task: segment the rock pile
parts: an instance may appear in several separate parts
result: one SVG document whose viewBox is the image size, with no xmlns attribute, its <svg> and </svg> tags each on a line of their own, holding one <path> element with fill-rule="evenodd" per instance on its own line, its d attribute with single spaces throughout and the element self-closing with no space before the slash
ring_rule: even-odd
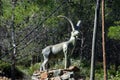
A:
<svg viewBox="0 0 120 80">
<path fill-rule="evenodd" d="M 0 80 L 11 80 L 11 79 L 5 76 L 4 75 L 2 71 L 0 71 Z"/>
<path fill-rule="evenodd" d="M 4 76 L 5 77 L 0 76 L 0 80 L 11 80 L 11 79 Z"/>
<path fill-rule="evenodd" d="M 41 71 L 35 71 L 32 76 L 32 80 L 84 80 L 83 78 L 81 79 L 81 78 L 77 73 L 80 71 L 79 68 L 76 67 L 76 66 L 72 66 L 67 69 L 59 69 L 47 71 L 39 72 Z"/>
</svg>

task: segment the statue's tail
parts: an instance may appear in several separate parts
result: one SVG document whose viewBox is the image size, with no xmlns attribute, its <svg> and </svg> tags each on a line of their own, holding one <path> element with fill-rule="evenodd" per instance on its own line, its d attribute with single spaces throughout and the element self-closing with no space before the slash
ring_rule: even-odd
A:
<svg viewBox="0 0 120 80">
<path fill-rule="evenodd" d="M 60 15 L 56 17 L 61 17 L 66 19 L 67 20 L 68 20 L 71 25 L 73 32 L 75 29 L 73 23 L 70 19 L 65 16 L 61 15 Z"/>
</svg>

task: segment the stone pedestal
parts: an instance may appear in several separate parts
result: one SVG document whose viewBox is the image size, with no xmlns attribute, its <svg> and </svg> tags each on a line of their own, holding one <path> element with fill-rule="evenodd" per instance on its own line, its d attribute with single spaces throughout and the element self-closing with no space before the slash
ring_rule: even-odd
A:
<svg viewBox="0 0 120 80">
<path fill-rule="evenodd" d="M 32 75 L 32 80 L 85 80 L 80 78 L 80 76 L 77 74 L 77 72 L 80 72 L 79 68 L 77 68 L 76 66 L 70 66 L 69 68 L 66 69 L 55 69 L 55 70 L 43 71 L 44 72 L 36 71 L 33 73 L 33 75 Z M 79 76 L 79 77 L 78 76 Z"/>
</svg>

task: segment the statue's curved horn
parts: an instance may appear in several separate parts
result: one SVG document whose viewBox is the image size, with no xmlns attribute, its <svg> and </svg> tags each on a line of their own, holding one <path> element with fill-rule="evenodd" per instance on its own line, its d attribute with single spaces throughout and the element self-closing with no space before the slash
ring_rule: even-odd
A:
<svg viewBox="0 0 120 80">
<path fill-rule="evenodd" d="M 66 19 L 67 20 L 68 20 L 71 25 L 73 32 L 75 29 L 73 23 L 70 19 L 65 16 L 61 15 L 60 15 L 56 17 L 61 17 Z"/>
</svg>

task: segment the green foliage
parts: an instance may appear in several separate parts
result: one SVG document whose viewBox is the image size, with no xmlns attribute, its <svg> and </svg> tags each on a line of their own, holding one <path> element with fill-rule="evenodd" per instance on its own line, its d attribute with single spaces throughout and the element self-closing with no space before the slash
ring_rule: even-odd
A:
<svg viewBox="0 0 120 80">
<path fill-rule="evenodd" d="M 104 80 L 103 75 L 104 75 L 103 70 L 104 69 L 97 69 L 95 73 L 95 80 Z"/>
<path fill-rule="evenodd" d="M 15 12 L 14 10 L 15 16 L 15 23 L 17 24 L 21 22 L 26 18 L 29 17 L 30 19 L 31 15 L 32 15 L 36 13 L 38 10 L 39 12 L 39 10 L 38 6 L 33 3 L 29 3 L 26 1 L 23 2 L 25 3 L 18 3 L 16 7 L 15 8 Z"/>
<path fill-rule="evenodd" d="M 11 64 L 1 61 L 0 62 L 0 72 L 1 70 L 3 74 L 4 72 L 4 76 L 12 77 L 11 76 Z M 21 79 L 23 77 L 23 73 L 17 68 L 15 66 L 15 78 L 17 79 Z"/>
<path fill-rule="evenodd" d="M 29 75 L 29 76 L 33 74 L 34 71 L 39 70 L 40 66 L 40 63 L 36 63 L 36 64 L 29 66 L 31 67 L 18 66 L 17 66 L 19 70 L 23 72 L 24 74 Z"/>
<path fill-rule="evenodd" d="M 25 22 L 29 22 L 29 18 L 33 17 L 31 16 L 35 14 L 39 11 L 39 6 L 36 4 L 32 2 L 29 2 L 26 0 L 22 2 L 18 1 L 16 3 L 14 11 L 12 9 L 12 5 L 11 0 L 2 0 L 3 4 L 3 10 L 2 8 L 3 12 L 2 19 L 5 21 L 11 21 L 12 15 L 13 12 L 14 14 L 15 19 L 14 17 L 14 22 L 15 24 L 13 25 L 17 26 L 25 21 Z M 23 27 L 25 26 L 20 26 L 20 25 L 18 26 Z"/>
<path fill-rule="evenodd" d="M 108 37 L 112 39 L 120 40 L 120 26 L 112 26 L 109 28 Z"/>
<path fill-rule="evenodd" d="M 12 12 L 12 8 L 10 2 L 11 4 L 10 0 L 2 0 L 3 5 L 2 3 L 3 7 L 2 11 L 3 9 L 3 14 L 2 18 L 6 20 L 8 19 L 9 21 L 11 18 Z"/>
<path fill-rule="evenodd" d="M 108 70 L 107 72 L 108 76 L 108 80 L 120 80 L 120 73 L 119 70 L 116 74 L 114 71 L 115 70 Z M 97 69 L 95 75 L 95 80 L 103 80 L 104 78 L 104 76 L 102 75 L 104 75 L 102 67 L 101 69 Z"/>
<path fill-rule="evenodd" d="M 55 17 L 52 17 L 48 19 L 45 23 L 48 27 L 57 27 L 58 25 L 58 19 L 55 15 Z"/>
<path fill-rule="evenodd" d="M 120 25 L 120 21 L 114 21 L 114 24 L 119 25 Z"/>
<path fill-rule="evenodd" d="M 40 69 L 40 63 L 37 63 L 35 64 L 30 67 L 29 68 L 28 72 L 31 76 L 33 73 L 33 72 Z"/>
<path fill-rule="evenodd" d="M 10 64 L 2 61 L 0 59 L 0 70 L 3 71 L 6 67 L 10 67 Z"/>
</svg>

